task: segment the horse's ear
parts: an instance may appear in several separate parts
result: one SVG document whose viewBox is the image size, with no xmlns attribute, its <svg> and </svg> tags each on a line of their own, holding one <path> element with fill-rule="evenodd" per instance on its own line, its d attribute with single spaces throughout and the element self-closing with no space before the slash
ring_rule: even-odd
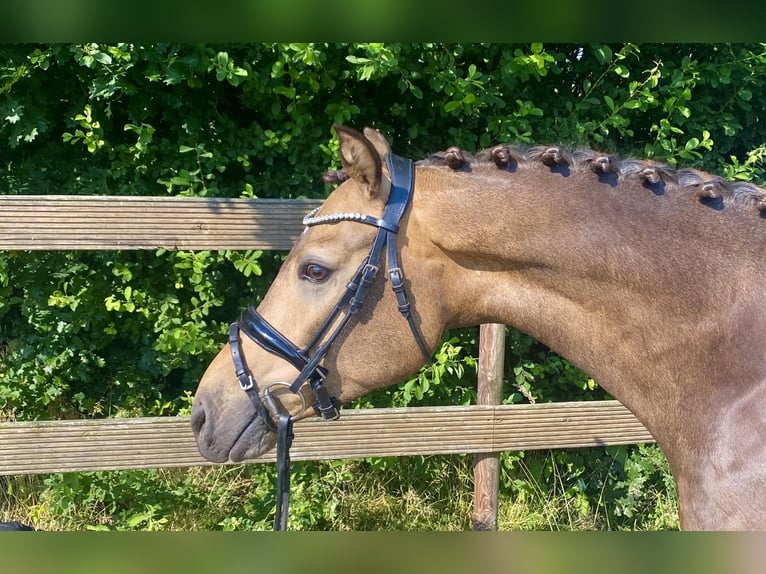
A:
<svg viewBox="0 0 766 574">
<path fill-rule="evenodd" d="M 372 197 L 378 193 L 381 181 L 382 167 L 381 157 L 376 149 L 376 145 L 359 132 L 353 129 L 340 125 L 335 125 L 334 128 L 339 137 L 341 161 L 344 169 L 353 180 Z"/>
<path fill-rule="evenodd" d="M 381 158 L 384 158 L 386 154 L 391 153 L 391 148 L 389 143 L 379 131 L 369 127 L 365 127 L 363 131 L 364 135 L 373 145 Z"/>
</svg>

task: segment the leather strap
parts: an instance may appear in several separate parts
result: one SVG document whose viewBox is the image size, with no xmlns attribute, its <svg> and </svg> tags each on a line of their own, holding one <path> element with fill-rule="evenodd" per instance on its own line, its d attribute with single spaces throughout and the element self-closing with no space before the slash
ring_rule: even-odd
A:
<svg viewBox="0 0 766 574">
<path fill-rule="evenodd" d="M 294 437 L 292 429 L 293 427 L 293 419 L 289 414 L 284 413 L 279 416 L 278 426 L 277 463 L 278 476 L 277 481 L 276 506 L 275 514 L 274 531 L 285 531 L 287 528 L 289 506 L 290 486 L 290 460 L 289 451 Z"/>
<path fill-rule="evenodd" d="M 228 341 L 230 346 L 230 351 L 236 374 L 241 388 L 247 395 L 254 407 L 257 413 L 272 432 L 278 430 L 270 414 L 259 396 L 259 390 L 256 385 L 251 373 L 245 362 L 244 354 L 242 353 L 239 326 L 237 322 L 230 324 Z"/>
</svg>

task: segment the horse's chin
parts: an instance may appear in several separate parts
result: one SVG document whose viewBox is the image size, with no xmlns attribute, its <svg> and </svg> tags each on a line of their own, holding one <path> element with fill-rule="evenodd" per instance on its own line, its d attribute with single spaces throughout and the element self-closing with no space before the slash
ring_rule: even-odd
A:
<svg viewBox="0 0 766 574">
<path fill-rule="evenodd" d="M 199 452 L 205 459 L 215 463 L 238 462 L 254 459 L 273 448 L 276 443 L 276 433 L 270 431 L 266 425 L 258 416 L 241 423 L 227 421 L 222 423 L 209 418 L 203 409 L 195 406 L 192 412 L 191 422 Z"/>
<path fill-rule="evenodd" d="M 257 419 L 255 423 L 249 425 L 245 431 L 231 447 L 228 453 L 228 460 L 231 462 L 241 462 L 254 459 L 274 448 L 277 441 L 277 437 L 276 433 L 269 431 L 261 420 Z"/>
</svg>

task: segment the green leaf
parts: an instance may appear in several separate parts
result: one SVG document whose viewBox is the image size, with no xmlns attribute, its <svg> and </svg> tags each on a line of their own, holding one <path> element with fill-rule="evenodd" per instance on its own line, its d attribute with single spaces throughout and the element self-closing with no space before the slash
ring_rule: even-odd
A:
<svg viewBox="0 0 766 574">
<path fill-rule="evenodd" d="M 112 64 L 112 59 L 110 55 L 102 52 L 98 52 L 93 55 L 93 57 L 96 61 L 102 64 L 107 65 Z"/>
<path fill-rule="evenodd" d="M 458 100 L 452 100 L 454 101 L 447 102 L 445 105 L 445 111 L 450 112 L 454 111 L 461 108 L 462 103 Z"/>
<path fill-rule="evenodd" d="M 594 53 L 600 65 L 612 60 L 612 51 L 608 46 L 604 45 L 595 46 Z"/>
<path fill-rule="evenodd" d="M 132 515 L 128 518 L 126 522 L 129 528 L 135 528 L 142 523 L 150 519 L 152 517 L 147 513 L 138 513 Z"/>
</svg>

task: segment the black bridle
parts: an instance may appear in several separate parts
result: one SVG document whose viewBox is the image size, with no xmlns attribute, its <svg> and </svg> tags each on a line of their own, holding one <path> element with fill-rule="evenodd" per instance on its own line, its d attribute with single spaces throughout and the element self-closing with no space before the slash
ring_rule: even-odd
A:
<svg viewBox="0 0 766 574">
<path fill-rule="evenodd" d="M 311 340 L 304 348 L 300 348 L 269 323 L 252 307 L 243 311 L 238 321 L 230 324 L 229 341 L 232 359 L 240 386 L 248 395 L 257 413 L 270 430 L 278 433 L 277 450 L 278 471 L 276 511 L 274 530 L 286 530 L 290 486 L 289 451 L 293 438 L 292 425 L 294 416 L 279 411 L 279 405 L 271 393 L 275 386 L 283 387 L 300 396 L 305 411 L 306 400 L 302 390 L 307 382 L 315 399 L 312 405 L 314 412 L 327 420 L 336 420 L 340 415 L 336 398 L 331 396 L 324 385 L 327 369 L 320 365 L 333 343 L 360 308 L 378 272 L 380 259 L 385 248 L 387 254 L 388 276 L 397 299 L 398 309 L 406 320 L 427 363 L 431 354 L 413 318 L 404 285 L 404 277 L 398 262 L 396 239 L 400 221 L 411 199 L 414 182 L 414 165 L 411 160 L 387 153 L 386 160 L 391 178 L 391 190 L 382 218 L 356 213 L 343 213 L 317 216 L 318 209 L 311 212 L 303 220 L 304 225 L 310 226 L 348 221 L 374 226 L 378 230 L 372 246 L 335 306 Z M 262 399 L 255 380 L 246 364 L 241 345 L 240 332 L 244 332 L 250 339 L 267 351 L 290 363 L 300 372 L 293 383 L 273 382 L 264 387 Z M 278 413 L 275 424 L 272 413 Z"/>
</svg>

